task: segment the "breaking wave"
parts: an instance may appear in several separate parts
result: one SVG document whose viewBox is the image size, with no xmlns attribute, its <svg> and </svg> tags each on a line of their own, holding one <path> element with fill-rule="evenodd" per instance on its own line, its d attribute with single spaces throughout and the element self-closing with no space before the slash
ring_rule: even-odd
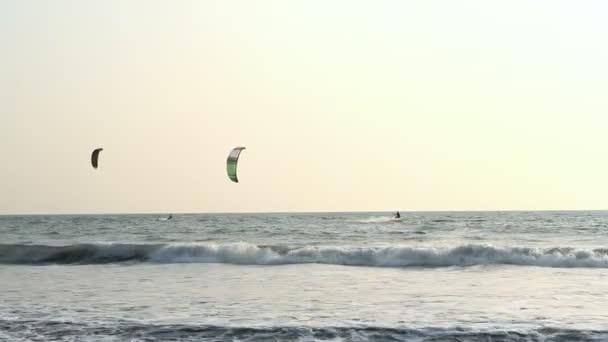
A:
<svg viewBox="0 0 608 342">
<path fill-rule="evenodd" d="M 306 264 L 310 263 L 340 265 L 380 267 L 436 267 L 502 264 L 512 265 L 556 267 L 608 268 L 608 248 L 582 249 L 566 247 L 543 248 L 523 247 L 498 247 L 490 245 L 469 244 L 447 247 L 386 246 L 378 247 L 334 246 L 301 246 L 297 247 L 256 245 L 244 242 L 234 243 L 220 243 L 204 242 L 198 243 L 143 244 L 78 244 L 63 246 L 0 244 L 0 263 L 9 264 L 98 264 L 127 262 L 134 263 L 142 262 L 155 263 L 221 263 L 247 265 L 263 265 Z"/>
<path fill-rule="evenodd" d="M 427 342 L 448 341 L 475 342 L 486 341 L 501 342 L 524 341 L 534 342 L 605 341 L 608 337 L 608 332 L 603 330 L 582 330 L 551 328 L 527 329 L 503 329 L 491 331 L 478 331 L 460 328 L 447 329 L 443 328 L 410 329 L 406 328 L 370 327 L 264 327 L 232 327 L 197 325 L 157 325 L 128 322 L 114 322 L 110 324 L 99 324 L 53 321 L 24 321 L 0 320 L 0 339 L 13 340 L 24 340 L 36 336 L 35 340 L 56 341 L 76 340 L 93 341 L 105 340 L 144 341 L 296 341 L 406 341 Z"/>
</svg>

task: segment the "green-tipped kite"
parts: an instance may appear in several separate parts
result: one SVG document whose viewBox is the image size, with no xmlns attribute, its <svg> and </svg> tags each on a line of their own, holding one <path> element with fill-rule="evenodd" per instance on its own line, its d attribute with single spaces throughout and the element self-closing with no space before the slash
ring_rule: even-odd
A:
<svg viewBox="0 0 608 342">
<path fill-rule="evenodd" d="M 235 148 L 231 150 L 227 159 L 227 172 L 228 176 L 233 182 L 237 182 L 238 184 L 237 171 L 237 164 L 239 156 L 241 152 L 241 151 L 245 149 L 245 147 L 235 147 Z"/>
</svg>

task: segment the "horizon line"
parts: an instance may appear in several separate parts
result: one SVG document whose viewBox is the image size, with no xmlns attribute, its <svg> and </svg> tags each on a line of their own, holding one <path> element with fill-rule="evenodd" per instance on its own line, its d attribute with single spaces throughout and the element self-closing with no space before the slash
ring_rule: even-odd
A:
<svg viewBox="0 0 608 342">
<path fill-rule="evenodd" d="M 608 211 L 608 209 L 476 209 L 472 210 L 468 209 L 456 210 L 402 210 L 341 210 L 323 211 L 305 210 L 283 211 L 238 211 L 230 212 L 224 211 L 192 212 L 188 211 L 164 212 L 101 212 L 97 213 L 93 212 L 53 213 L 40 212 L 30 213 L 0 213 L 0 216 L 77 216 L 79 215 L 86 216 L 101 215 L 99 216 L 120 215 L 165 215 L 169 214 L 174 215 L 228 215 L 251 214 L 326 214 L 349 213 L 392 213 L 396 211 L 407 213 L 420 213 L 477 212 L 599 212 Z"/>
</svg>

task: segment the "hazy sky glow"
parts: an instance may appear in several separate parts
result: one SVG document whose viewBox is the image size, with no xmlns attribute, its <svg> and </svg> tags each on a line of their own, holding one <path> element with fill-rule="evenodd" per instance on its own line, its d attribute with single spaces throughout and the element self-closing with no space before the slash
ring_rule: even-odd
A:
<svg viewBox="0 0 608 342">
<path fill-rule="evenodd" d="M 601 1 L 355 1 L 351 0 L 201 1 L 61 1 L 5 0 L 0 2 L 0 213 L 194 212 L 395 210 L 608 209 L 608 44 L 608 4 Z M 228 181 L 224 161 L 231 147 L 246 145 L 239 166 L 239 185 Z M 94 147 L 103 147 L 99 170 L 91 169 L 88 156 Z"/>
</svg>

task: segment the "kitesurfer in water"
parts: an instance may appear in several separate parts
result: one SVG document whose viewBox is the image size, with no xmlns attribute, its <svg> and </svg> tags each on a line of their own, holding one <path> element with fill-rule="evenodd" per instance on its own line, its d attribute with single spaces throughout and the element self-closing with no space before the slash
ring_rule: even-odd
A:
<svg viewBox="0 0 608 342">
<path fill-rule="evenodd" d="M 172 215 L 170 214 L 167 219 L 169 220 L 172 219 Z"/>
<path fill-rule="evenodd" d="M 399 211 L 395 212 L 395 213 L 393 218 L 396 219 L 400 219 L 401 217 Z"/>
</svg>

